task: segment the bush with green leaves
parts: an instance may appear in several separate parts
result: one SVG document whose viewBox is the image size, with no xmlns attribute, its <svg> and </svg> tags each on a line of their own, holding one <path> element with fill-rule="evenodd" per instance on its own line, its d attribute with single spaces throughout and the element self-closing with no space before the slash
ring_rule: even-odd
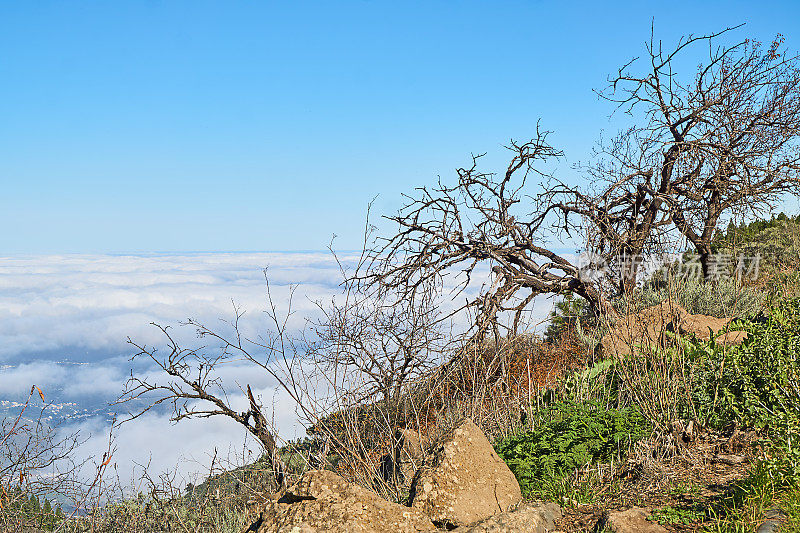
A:
<svg viewBox="0 0 800 533">
<path fill-rule="evenodd" d="M 549 323 L 544 333 L 544 339 L 548 342 L 556 342 L 565 333 L 569 331 L 581 328 L 581 322 L 590 319 L 591 312 L 587 303 L 583 298 L 577 297 L 571 293 L 567 293 L 562 299 L 555 303 L 554 307 L 549 316 Z"/>
<path fill-rule="evenodd" d="M 673 525 L 677 524 L 684 525 L 692 525 L 703 521 L 706 513 L 703 510 L 691 507 L 679 506 L 668 506 L 654 510 L 649 520 L 656 522 L 662 525 Z"/>
<path fill-rule="evenodd" d="M 713 342 L 689 341 L 686 346 L 689 360 L 694 367 L 695 375 L 692 394 L 699 420 L 718 428 L 733 423 L 746 427 L 774 429 L 782 426 L 792 433 L 800 429 L 800 312 L 800 298 L 780 302 L 766 314 L 750 320 L 738 321 L 731 328 L 747 331 L 747 339 L 738 347 L 723 347 Z"/>
<path fill-rule="evenodd" d="M 543 481 L 562 478 L 578 469 L 587 465 L 610 462 L 624 453 L 632 443 L 649 435 L 650 430 L 644 419 L 635 408 L 616 409 L 607 407 L 598 401 L 575 402 L 571 401 L 561 401 L 544 408 L 539 414 L 544 423 L 532 431 L 510 436 L 497 443 L 495 449 L 516 476 L 526 496 L 540 492 Z"/>
</svg>

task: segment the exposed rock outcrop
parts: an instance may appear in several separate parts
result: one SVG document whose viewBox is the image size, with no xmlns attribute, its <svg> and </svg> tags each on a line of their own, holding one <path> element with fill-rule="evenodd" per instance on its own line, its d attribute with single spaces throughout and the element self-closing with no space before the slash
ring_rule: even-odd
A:
<svg viewBox="0 0 800 533">
<path fill-rule="evenodd" d="M 467 419 L 455 429 L 439 439 L 414 477 L 411 495 L 411 507 L 393 503 L 328 471 L 310 471 L 304 474 L 297 483 L 265 504 L 254 522 L 244 533 L 383 533 L 413 533 L 427 531 L 455 530 L 460 533 L 546 533 L 553 530 L 555 521 L 561 518 L 561 509 L 557 504 L 536 502 L 521 503 L 521 490 L 513 474 L 494 451 L 485 435 L 471 420 Z M 419 434 L 403 430 L 400 453 L 401 463 L 421 461 L 424 455 Z"/>
<path fill-rule="evenodd" d="M 435 526 L 418 510 L 390 502 L 370 491 L 346 481 L 332 472 L 317 470 L 308 472 L 279 498 L 268 502 L 247 532 L 266 533 L 313 533 L 320 532 L 343 533 L 412 533 L 435 530 Z"/>
<path fill-rule="evenodd" d="M 518 509 L 498 514 L 471 526 L 463 526 L 455 529 L 454 533 L 548 533 L 553 531 L 555 527 L 555 520 L 562 518 L 561 507 L 555 503 L 527 502 L 521 504 Z"/>
<path fill-rule="evenodd" d="M 620 319 L 615 326 L 613 330 L 602 337 L 599 348 L 604 357 L 629 355 L 634 347 L 641 345 L 656 345 L 661 343 L 668 325 L 673 323 L 688 315 L 687 311 L 680 306 L 669 302 L 662 302 L 661 304 L 645 309 L 637 313 L 632 313 Z"/>
<path fill-rule="evenodd" d="M 516 507 L 522 500 L 520 485 L 508 467 L 495 452 L 485 435 L 470 419 L 466 419 L 461 425 L 444 436 L 415 476 L 411 489 L 411 507 L 421 512 L 437 525 L 449 527 L 470 525 L 486 519 L 495 514 L 504 513 Z"/>
<path fill-rule="evenodd" d="M 620 319 L 612 330 L 603 337 L 598 348 L 603 356 L 627 356 L 638 346 L 655 346 L 663 344 L 665 331 L 677 332 L 683 335 L 696 337 L 707 341 L 711 335 L 720 335 L 715 340 L 722 345 L 733 345 L 741 343 L 748 335 L 743 331 L 728 331 L 721 335 L 733 318 L 732 317 L 718 318 L 701 314 L 693 315 L 677 303 L 665 301 L 659 304 L 628 315 Z"/>
</svg>

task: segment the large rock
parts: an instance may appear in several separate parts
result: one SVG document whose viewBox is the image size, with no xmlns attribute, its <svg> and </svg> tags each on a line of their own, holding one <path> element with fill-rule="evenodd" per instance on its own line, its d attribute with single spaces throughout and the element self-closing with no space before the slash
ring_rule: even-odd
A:
<svg viewBox="0 0 800 533">
<path fill-rule="evenodd" d="M 451 528 L 476 523 L 498 513 L 503 513 L 517 506 L 522 500 L 520 487 L 514 475 L 496 453 L 484 434 L 469 418 L 458 427 L 444 436 L 415 476 L 411 489 L 412 508 L 425 514 L 438 526 Z"/>
<path fill-rule="evenodd" d="M 683 317 L 677 325 L 680 332 L 685 335 L 692 336 L 705 340 L 710 339 L 710 333 L 715 334 L 724 329 L 732 319 L 733 317 L 719 318 L 703 315 L 692 315 L 688 314 Z"/>
<path fill-rule="evenodd" d="M 716 338 L 716 343 L 725 346 L 730 346 L 739 345 L 747 339 L 748 335 L 746 331 L 729 331 L 721 335 Z"/>
<path fill-rule="evenodd" d="M 318 532 L 345 533 L 410 533 L 435 530 L 433 523 L 417 510 L 387 501 L 374 493 L 344 480 L 333 472 L 316 470 L 305 473 L 297 483 L 286 491 L 280 499 L 267 502 L 257 519 L 245 532 L 270 533 L 314 533 Z"/>
<path fill-rule="evenodd" d="M 612 512 L 607 515 L 605 522 L 605 527 L 614 533 L 669 533 L 667 529 L 656 522 L 648 521 L 647 519 L 649 515 L 646 510 L 639 508 L 634 508 L 624 511 Z"/>
<path fill-rule="evenodd" d="M 733 317 L 718 318 L 699 314 L 697 315 L 686 315 L 678 325 L 678 331 L 684 335 L 694 336 L 703 340 L 708 340 L 712 335 L 716 337 L 717 344 L 728 346 L 741 344 L 747 337 L 747 332 L 738 330 L 726 331 L 720 335 L 721 332 L 727 328 Z"/>
<path fill-rule="evenodd" d="M 708 340 L 711 335 L 717 336 L 727 328 L 733 317 L 718 318 L 700 314 L 692 315 L 677 303 L 665 301 L 660 304 L 626 316 L 620 319 L 609 333 L 602 337 L 599 348 L 602 356 L 627 356 L 638 346 L 657 346 L 662 345 L 665 331 L 679 332 L 681 335 L 694 336 L 702 340 Z M 728 331 L 716 338 L 720 345 L 739 345 L 748 335 L 743 331 Z"/>
<path fill-rule="evenodd" d="M 608 357 L 629 355 L 636 346 L 658 345 L 662 343 L 664 333 L 669 330 L 669 325 L 679 321 L 689 313 L 678 304 L 666 301 L 658 305 L 648 308 L 636 313 L 632 313 L 620 319 L 611 331 L 602 337 L 600 344 L 600 348 L 602 355 Z"/>
<path fill-rule="evenodd" d="M 520 505 L 518 509 L 498 514 L 471 526 L 463 526 L 455 529 L 453 533 L 547 533 L 555 530 L 555 521 L 561 518 L 562 514 L 560 506 L 554 503 L 531 503 L 527 502 Z"/>
</svg>

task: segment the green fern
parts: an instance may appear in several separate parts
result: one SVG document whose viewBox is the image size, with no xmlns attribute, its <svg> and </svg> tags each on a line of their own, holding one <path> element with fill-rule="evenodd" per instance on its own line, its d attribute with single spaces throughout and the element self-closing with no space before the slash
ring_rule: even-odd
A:
<svg viewBox="0 0 800 533">
<path fill-rule="evenodd" d="M 620 409 L 608 409 L 601 403 L 594 401 L 580 402 L 564 401 L 545 408 L 541 418 L 549 421 L 535 430 L 505 438 L 496 445 L 496 452 L 503 458 L 517 478 L 525 496 L 540 494 L 543 480 L 560 479 L 577 469 L 587 465 L 609 462 L 623 454 L 633 442 L 647 436 L 649 429 L 644 419 L 634 408 Z"/>
</svg>

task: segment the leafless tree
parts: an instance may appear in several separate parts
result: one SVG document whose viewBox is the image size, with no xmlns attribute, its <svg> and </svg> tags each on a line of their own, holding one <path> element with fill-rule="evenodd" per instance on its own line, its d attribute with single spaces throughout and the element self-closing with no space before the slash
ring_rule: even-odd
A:
<svg viewBox="0 0 800 533">
<path fill-rule="evenodd" d="M 169 327 L 155 324 L 162 332 L 167 342 L 166 350 L 162 353 L 158 348 L 145 346 L 129 339 L 129 343 L 139 350 L 133 359 L 148 358 L 162 374 L 157 377 L 132 373 L 116 404 L 145 405 L 131 412 L 121 423 L 132 421 L 162 404 L 170 406 L 172 412 L 171 421 L 178 422 L 185 419 L 224 416 L 236 422 L 249 432 L 262 445 L 265 455 L 270 462 L 278 487 L 284 483 L 285 468 L 280 456 L 274 432 L 267 418 L 261 401 L 253 395 L 250 385 L 239 386 L 248 403 L 247 411 L 237 411 L 227 393 L 231 385 L 224 383 L 218 373 L 220 365 L 237 361 L 246 361 L 273 378 L 278 386 L 288 393 L 297 406 L 302 408 L 305 404 L 302 398 L 303 388 L 293 381 L 300 375 L 292 370 L 298 365 L 300 349 L 292 336 L 286 333 L 291 310 L 281 315 L 272 301 L 266 281 L 270 308 L 267 313 L 273 328 L 254 340 L 241 334 L 240 321 L 245 312 L 235 306 L 229 334 L 224 334 L 192 319 L 182 324 L 196 329 L 198 337 L 213 342 L 213 346 L 183 347 L 172 334 Z"/>
<path fill-rule="evenodd" d="M 326 450 L 333 452 L 343 467 L 342 474 L 367 484 L 380 482 L 381 467 L 388 467 L 388 474 L 395 474 L 395 431 L 409 415 L 407 402 L 402 401 L 410 384 L 441 358 L 445 338 L 432 292 L 422 292 L 413 300 L 386 300 L 358 292 L 356 281 L 345 281 L 340 295 L 329 303 L 319 302 L 320 318 L 307 318 L 306 326 L 290 333 L 291 298 L 286 312 L 279 312 L 267 288 L 271 329 L 255 339 L 242 335 L 241 322 L 244 312 L 234 306 L 234 317 L 222 333 L 194 320 L 182 324 L 194 329 L 207 345 L 184 348 L 168 326 L 158 326 L 167 343 L 165 351 L 130 341 L 139 351 L 133 358 L 146 358 L 159 371 L 132 373 L 117 403 L 136 406 L 123 422 L 129 422 L 162 405 L 169 406 L 173 423 L 189 418 L 226 417 L 236 422 L 260 442 L 280 485 L 286 468 L 280 455 L 278 439 L 265 414 L 264 408 L 247 383 L 239 386 L 250 407 L 245 411 L 238 410 L 228 393 L 233 384 L 224 382 L 219 372 L 222 365 L 236 361 L 252 364 L 255 370 L 269 375 L 291 398 L 299 411 L 299 418 Z M 389 453 L 389 462 L 383 465 L 380 458 Z M 384 488 L 398 492 L 396 484 Z M 324 464 L 325 457 L 314 460 Z"/>
<path fill-rule="evenodd" d="M 719 44 L 734 27 L 717 33 L 682 38 L 674 48 L 667 51 L 651 35 L 643 71 L 633 71 L 639 62 L 635 59 L 624 66 L 610 81 L 609 88 L 600 93 L 631 115 L 635 124 L 605 149 L 603 163 L 594 170 L 612 181 L 627 181 L 626 189 L 632 193 L 627 208 L 641 205 L 649 212 L 648 220 L 669 218 L 682 236 L 692 244 L 699 256 L 705 276 L 709 274 L 712 238 L 724 217 L 734 212 L 751 213 L 772 209 L 783 194 L 800 192 L 800 71 L 797 55 L 788 55 L 782 48 L 783 39 L 780 35 L 767 47 L 748 39 L 733 45 Z M 697 66 L 693 77 L 678 73 L 692 69 L 693 51 L 707 46 L 706 60 Z"/>
<path fill-rule="evenodd" d="M 712 238 L 723 217 L 735 211 L 756 211 L 774 206 L 784 193 L 800 193 L 800 153 L 797 146 L 800 129 L 800 73 L 796 57 L 783 54 L 780 37 L 766 50 L 752 40 L 721 48 L 711 44 L 730 30 L 709 35 L 682 39 L 672 52 L 665 53 L 653 37 L 647 48 L 650 66 L 643 76 L 629 73 L 636 61 L 626 64 L 601 95 L 617 103 L 632 116 L 635 124 L 600 147 L 593 164 L 581 167 L 587 180 L 582 184 L 570 184 L 540 169 L 562 153 L 547 143 L 547 134 L 539 132 L 531 142 L 511 145 L 512 159 L 504 174 L 497 175 L 479 170 L 477 156 L 470 167 L 458 169 L 458 183 L 421 188 L 391 220 L 397 225 L 394 234 L 376 242 L 362 283 L 372 288 L 394 292 L 404 298 L 441 284 L 443 277 L 459 271 L 468 282 L 481 264 L 491 267 L 492 284 L 466 305 L 477 312 L 476 337 L 492 329 L 497 338 L 501 314 L 508 311 L 513 317 L 506 329 L 515 334 L 522 314 L 536 295 L 574 293 L 584 298 L 600 315 L 613 316 L 608 297 L 635 289 L 641 262 L 676 245 L 682 237 L 697 249 L 706 276 L 709 272 Z M 549 237 L 567 237 L 608 267 L 605 277 L 587 276 L 580 265 L 553 250 Z M 693 80 L 683 81 L 676 72 L 685 52 L 702 43 L 709 44 L 708 61 L 700 66 Z M 529 183 L 533 177 L 542 179 L 540 184 Z"/>
<path fill-rule="evenodd" d="M 0 491 L 5 492 L 5 488 L 17 484 L 29 488 L 26 492 L 35 491 L 42 492 L 42 489 L 54 490 L 55 486 L 68 481 L 64 473 L 57 473 L 60 479 L 56 480 L 51 469 L 59 467 L 59 462 L 70 458 L 73 452 L 80 443 L 79 436 L 75 433 L 59 438 L 56 429 L 47 424 L 47 406 L 43 405 L 37 410 L 30 404 L 38 392 L 44 404 L 44 395 L 36 386 L 32 386 L 29 395 L 16 417 L 4 419 L 0 424 Z"/>
<path fill-rule="evenodd" d="M 76 431 L 67 431 L 57 423 L 53 423 L 50 415 L 52 404 L 46 403 L 44 393 L 36 386 L 32 386 L 26 400 L 15 417 L 7 417 L 0 424 L 0 531 L 25 531 L 46 520 L 57 531 L 63 530 L 79 510 L 85 511 L 87 501 L 99 501 L 104 495 L 101 486 L 103 475 L 110 463 L 114 450 L 110 435 L 107 452 L 94 465 L 94 479 L 90 481 L 82 478 L 89 471 L 90 459 L 81 459 L 78 454 L 80 446 L 87 440 Z M 27 507 L 28 498 L 41 497 L 62 503 L 69 502 L 72 506 L 72 515 L 65 520 L 63 514 Z M 36 407 L 37 397 L 43 402 Z"/>
<path fill-rule="evenodd" d="M 553 251 L 548 243 L 556 233 L 580 230 L 581 224 L 577 214 L 564 211 L 548 189 L 536 195 L 526 195 L 526 184 L 537 177 L 548 182 L 552 177 L 540 167 L 563 154 L 547 143 L 547 132 L 538 131 L 535 138 L 523 144 L 513 143 L 508 147 L 513 155 L 507 169 L 500 176 L 478 169 L 480 156 L 474 156 L 470 167 L 458 169 L 458 182 L 451 186 L 440 182 L 434 187 L 421 187 L 397 214 L 388 218 L 396 224 L 395 234 L 374 241 L 365 270 L 358 274 L 361 285 L 378 291 L 388 291 L 405 300 L 440 286 L 445 277 L 456 274 L 463 275 L 458 293 L 464 290 L 480 267 L 490 267 L 493 278 L 491 286 L 459 309 L 471 308 L 477 318 L 474 333 L 477 339 L 492 330 L 496 336 L 501 335 L 499 315 L 509 311 L 513 317 L 510 325 L 503 326 L 513 333 L 517 330 L 522 315 L 536 295 L 572 292 L 584 298 L 600 313 L 612 311 L 606 297 L 575 261 Z"/>
<path fill-rule="evenodd" d="M 596 286 L 601 293 L 614 294 L 628 294 L 635 288 L 641 264 L 644 256 L 662 254 L 669 248 L 671 219 L 649 192 L 651 188 L 646 184 L 652 179 L 652 171 L 635 171 L 628 173 L 610 173 L 602 166 L 585 168 L 590 178 L 591 185 L 574 186 L 555 180 L 549 183 L 543 197 L 548 198 L 552 207 L 561 213 L 560 225 L 568 229 L 578 221 L 584 237 L 582 244 L 590 257 L 605 268 L 605 273 Z M 620 146 L 621 139 L 615 139 L 617 156 L 628 152 Z"/>
</svg>

